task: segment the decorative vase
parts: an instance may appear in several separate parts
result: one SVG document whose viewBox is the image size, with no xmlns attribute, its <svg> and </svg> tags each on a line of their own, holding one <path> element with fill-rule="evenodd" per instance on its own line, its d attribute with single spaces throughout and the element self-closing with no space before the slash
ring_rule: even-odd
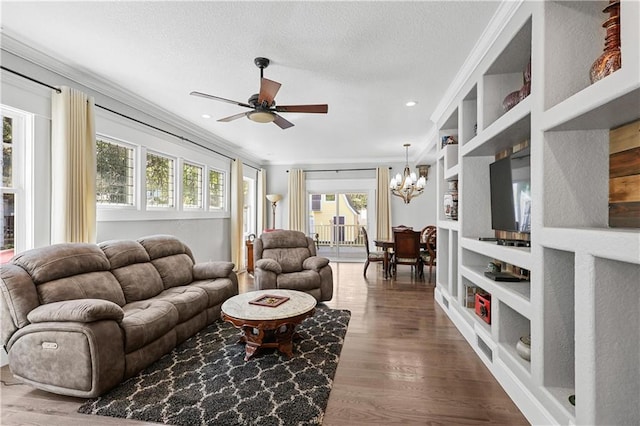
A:
<svg viewBox="0 0 640 426">
<path fill-rule="evenodd" d="M 590 78 L 592 84 L 609 75 L 621 68 L 620 33 L 620 0 L 610 0 L 609 5 L 603 9 L 603 13 L 609 13 L 610 17 L 606 19 L 602 26 L 606 28 L 606 32 L 604 52 L 600 55 L 592 65 L 590 69 Z"/>
<path fill-rule="evenodd" d="M 458 180 L 453 180 L 448 182 L 449 188 L 444 195 L 443 203 L 444 207 L 444 213 L 447 218 L 453 220 L 457 220 L 458 216 Z"/>
<path fill-rule="evenodd" d="M 516 90 L 508 94 L 503 101 L 502 105 L 505 112 L 509 111 L 511 109 L 515 106 L 520 102 L 520 90 Z"/>
<path fill-rule="evenodd" d="M 530 361 L 530 357 L 531 353 L 530 344 L 531 342 L 530 335 L 525 336 L 521 336 L 519 340 L 516 345 L 516 349 L 519 356 L 525 360 Z"/>
<path fill-rule="evenodd" d="M 531 91 L 531 60 L 530 58 L 527 67 L 523 73 L 523 85 L 519 92 L 519 100 L 521 101 L 529 95 Z"/>
</svg>

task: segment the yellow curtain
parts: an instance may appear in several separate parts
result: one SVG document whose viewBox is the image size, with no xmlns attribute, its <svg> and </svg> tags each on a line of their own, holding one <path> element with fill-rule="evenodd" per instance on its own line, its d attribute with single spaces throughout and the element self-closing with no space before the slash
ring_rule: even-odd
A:
<svg viewBox="0 0 640 426">
<path fill-rule="evenodd" d="M 257 189 L 257 227 L 256 232 L 259 237 L 263 230 L 267 228 L 267 223 L 268 206 L 266 202 L 265 203 L 267 193 L 266 190 L 266 170 L 261 168 L 258 172 Z"/>
<path fill-rule="evenodd" d="M 243 216 L 244 203 L 243 180 L 243 163 L 238 157 L 232 164 L 231 177 L 231 260 L 235 265 L 235 271 L 241 271 L 245 269 L 243 258 L 244 241 L 243 236 Z"/>
<path fill-rule="evenodd" d="M 376 227 L 376 238 L 382 240 L 390 240 L 392 235 L 391 230 L 391 208 L 390 204 L 389 175 L 389 169 L 386 167 L 378 167 L 376 171 L 377 188 L 376 195 L 376 214 L 377 218 Z"/>
<path fill-rule="evenodd" d="M 306 183 L 304 171 L 299 169 L 293 169 L 289 171 L 288 194 L 289 222 L 289 230 L 298 230 L 306 233 Z"/>
<path fill-rule="evenodd" d="M 75 89 L 63 86 L 60 93 L 52 93 L 52 133 L 51 138 L 52 148 L 51 237 L 51 243 L 74 242 L 96 243 L 96 161 L 94 99 Z"/>
</svg>

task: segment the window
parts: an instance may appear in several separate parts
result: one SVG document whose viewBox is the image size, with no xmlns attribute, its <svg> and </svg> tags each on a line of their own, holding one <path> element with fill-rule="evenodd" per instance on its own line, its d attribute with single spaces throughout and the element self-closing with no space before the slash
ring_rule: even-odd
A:
<svg viewBox="0 0 640 426">
<path fill-rule="evenodd" d="M 134 206 L 134 178 L 135 174 L 134 165 L 134 149 L 124 145 L 109 141 L 98 139 L 96 142 L 96 164 L 97 168 L 96 183 L 96 197 L 98 205 L 130 206 Z"/>
<path fill-rule="evenodd" d="M 174 160 L 170 158 L 150 153 L 147 153 L 146 176 L 146 189 L 147 207 L 173 208 L 175 204 L 174 201 Z"/>
<path fill-rule="evenodd" d="M 335 194 L 325 194 L 325 201 L 330 202 L 335 202 Z"/>
<path fill-rule="evenodd" d="M 224 173 L 220 171 L 216 170 L 209 170 L 209 210 L 224 210 L 225 206 L 225 201 L 224 197 L 225 191 Z"/>
<path fill-rule="evenodd" d="M 2 183 L 0 187 L 2 194 L 2 204 L 0 204 L 0 216 L 2 223 L 2 232 L 0 236 L 0 263 L 6 263 L 14 254 L 33 247 L 33 233 L 34 221 L 32 207 L 32 181 L 30 177 L 33 172 L 32 166 L 33 156 L 33 126 L 34 118 L 32 114 L 3 105 L 0 109 L 3 125 L 2 158 L 0 162 L 0 168 L 2 172 Z"/>
<path fill-rule="evenodd" d="M 2 173 L 2 185 L 3 199 L 1 211 L 2 217 L 3 232 L 0 242 L 0 250 L 4 257 L 11 258 L 14 252 L 15 210 L 15 194 L 13 174 L 14 153 L 13 146 L 13 118 L 3 115 L 3 138 Z M 5 259 L 1 259 L 3 264 Z"/>
<path fill-rule="evenodd" d="M 202 197 L 203 193 L 203 167 L 184 162 L 183 167 L 183 208 L 188 209 L 198 208 L 199 209 L 203 207 Z"/>
<path fill-rule="evenodd" d="M 311 210 L 314 211 L 321 211 L 321 194 L 312 194 L 311 197 Z"/>
</svg>

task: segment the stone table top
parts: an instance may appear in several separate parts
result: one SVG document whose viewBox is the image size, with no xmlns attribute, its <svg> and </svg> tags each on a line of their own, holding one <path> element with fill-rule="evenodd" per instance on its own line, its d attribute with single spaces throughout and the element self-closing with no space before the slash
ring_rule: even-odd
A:
<svg viewBox="0 0 640 426">
<path fill-rule="evenodd" d="M 223 303 L 221 309 L 224 314 L 235 318 L 247 320 L 274 320 L 294 317 L 308 312 L 314 308 L 317 302 L 314 297 L 306 293 L 292 290 L 271 289 L 269 290 L 262 290 L 243 293 L 230 298 Z M 269 295 L 289 297 L 289 300 L 275 307 L 250 304 L 249 302 L 265 295 Z"/>
</svg>

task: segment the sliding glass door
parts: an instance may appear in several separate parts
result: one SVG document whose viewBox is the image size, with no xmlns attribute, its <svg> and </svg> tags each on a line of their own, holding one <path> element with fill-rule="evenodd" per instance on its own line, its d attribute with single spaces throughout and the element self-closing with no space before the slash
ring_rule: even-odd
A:
<svg viewBox="0 0 640 426">
<path fill-rule="evenodd" d="M 319 255 L 335 260 L 346 261 L 361 261 L 367 257 L 363 238 L 359 228 L 367 226 L 367 209 L 369 196 L 366 192 L 354 193 L 318 193 L 309 195 L 309 226 L 310 234 L 316 241 L 317 250 Z"/>
</svg>

